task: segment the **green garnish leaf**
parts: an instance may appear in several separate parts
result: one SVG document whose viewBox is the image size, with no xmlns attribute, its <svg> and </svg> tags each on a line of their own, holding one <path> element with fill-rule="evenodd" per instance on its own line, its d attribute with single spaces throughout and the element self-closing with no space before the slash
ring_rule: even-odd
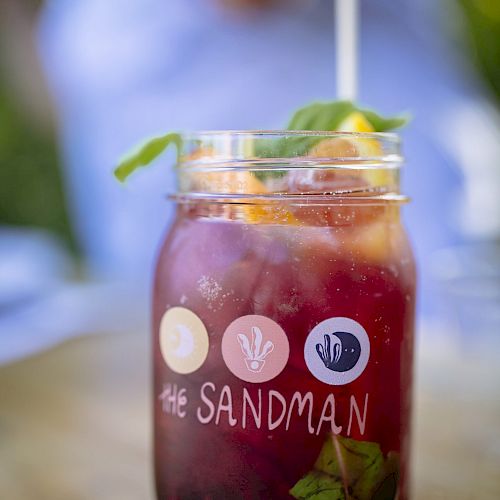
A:
<svg viewBox="0 0 500 500">
<path fill-rule="evenodd" d="M 339 436 L 333 436 L 326 440 L 315 464 L 316 469 L 328 474 L 335 476 L 342 476 L 342 472 L 345 471 L 347 483 L 352 485 L 358 481 L 366 471 L 374 465 L 381 467 L 384 461 L 380 447 L 378 443 L 363 441 L 359 441 Z"/>
<path fill-rule="evenodd" d="M 166 135 L 155 137 L 146 141 L 129 154 L 124 157 L 114 171 L 116 178 L 122 182 L 126 180 L 134 171 L 141 167 L 147 166 L 159 156 L 172 144 L 176 146 L 178 154 L 182 144 L 182 140 L 180 134 L 176 133 L 168 133 Z"/>
<path fill-rule="evenodd" d="M 407 113 L 402 114 L 397 116 L 387 118 L 379 115 L 373 111 L 369 110 L 360 110 L 360 111 L 370 123 L 372 125 L 376 132 L 385 132 L 399 128 L 403 127 L 408 124 L 411 120 L 411 115 Z"/>
<path fill-rule="evenodd" d="M 335 131 L 342 132 L 342 123 L 353 113 L 358 112 L 362 114 L 371 125 L 375 132 L 386 132 L 406 125 L 410 119 L 409 115 L 403 115 L 392 117 L 383 117 L 371 110 L 360 108 L 350 101 L 334 101 L 330 102 L 316 102 L 301 108 L 295 112 L 288 124 L 287 130 Z M 257 144 L 256 157 L 270 158 L 277 157 L 290 158 L 307 154 L 315 145 L 322 141 L 325 137 L 296 137 L 290 136 L 277 141 L 269 141 L 269 145 L 264 142 Z M 280 176 L 278 172 L 270 171 L 259 174 L 264 178 L 270 176 Z"/>
<path fill-rule="evenodd" d="M 395 453 L 389 453 L 385 460 L 378 443 L 355 440 L 338 436 L 329 435 L 322 448 L 315 463 L 314 469 L 297 482 L 290 491 L 291 495 L 298 499 L 345 498 L 345 496 L 319 496 L 324 488 L 330 487 L 333 491 L 335 485 L 340 485 L 341 494 L 345 495 L 345 489 L 358 500 L 371 500 L 375 494 L 377 499 L 384 500 L 394 500 L 396 493 L 399 474 L 399 456 Z"/>
<path fill-rule="evenodd" d="M 387 118 L 380 115 L 371 110 L 360 108 L 350 101 L 333 101 L 331 102 L 317 102 L 301 108 L 294 114 L 287 127 L 288 130 L 342 131 L 340 127 L 343 121 L 351 114 L 355 112 L 361 112 L 373 127 L 375 132 L 384 132 L 402 127 L 410 121 L 410 116 L 407 114 Z"/>
<path fill-rule="evenodd" d="M 302 500 L 345 500 L 345 490 L 341 481 L 318 471 L 311 471 L 295 484 L 295 485 L 290 491 L 290 495 L 297 499 Z"/>
<path fill-rule="evenodd" d="M 386 477 L 378 487 L 374 493 L 371 500 L 383 500 L 392 499 L 396 498 L 397 493 L 398 481 L 398 476 L 396 473 L 392 473 Z"/>
<path fill-rule="evenodd" d="M 383 500 L 396 498 L 399 479 L 399 455 L 394 452 L 389 452 L 385 461 L 383 471 L 380 476 L 383 478 L 375 489 L 372 500 Z"/>
<path fill-rule="evenodd" d="M 311 104 L 301 108 L 295 112 L 287 126 L 287 130 L 304 130 L 327 131 L 336 131 L 344 119 L 357 109 L 351 101 L 334 101 L 332 102 L 319 102 Z"/>
<path fill-rule="evenodd" d="M 301 108 L 295 112 L 287 126 L 287 130 L 336 131 L 341 131 L 342 122 L 352 113 L 361 112 L 376 132 L 383 132 L 404 126 L 409 120 L 408 115 L 385 118 L 372 111 L 360 108 L 350 101 L 333 101 L 331 102 L 317 102 Z M 123 182 L 137 169 L 150 164 L 172 144 L 177 146 L 178 155 L 182 145 L 181 135 L 177 133 L 169 133 L 162 136 L 155 137 L 145 142 L 122 160 L 114 171 L 116 177 Z M 261 158 L 289 158 L 304 155 L 324 137 L 307 136 L 298 137 L 290 136 L 277 141 L 269 141 L 261 140 L 256 143 L 254 155 Z M 285 171 L 263 171 L 258 175 L 261 180 L 269 176 L 282 176 Z"/>
</svg>

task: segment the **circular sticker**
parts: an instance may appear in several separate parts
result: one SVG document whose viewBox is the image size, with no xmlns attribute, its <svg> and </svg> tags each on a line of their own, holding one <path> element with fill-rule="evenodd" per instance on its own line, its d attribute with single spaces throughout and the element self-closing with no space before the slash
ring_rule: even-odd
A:
<svg viewBox="0 0 500 500">
<path fill-rule="evenodd" d="M 160 323 L 160 350 L 167 365 L 174 371 L 181 374 L 191 373 L 197 370 L 203 363 L 207 357 L 209 345 L 208 333 L 203 323 L 199 317 L 191 311 L 182 307 L 174 307 L 166 311 Z"/>
<path fill-rule="evenodd" d="M 274 321 L 264 316 L 256 315 L 248 315 L 236 319 L 227 327 L 222 340 L 222 353 L 224 361 L 231 372 L 243 381 L 254 383 L 260 383 L 268 381 L 274 378 L 283 370 L 287 363 L 289 355 L 289 345 L 287 336 L 281 327 Z"/>
<path fill-rule="evenodd" d="M 368 363 L 370 352 L 370 341 L 365 329 L 357 322 L 349 318 L 337 317 L 325 320 L 314 327 L 307 337 L 304 349 L 304 357 L 308 368 L 317 379 L 329 385 L 344 385 L 353 381 L 361 375 Z"/>
</svg>

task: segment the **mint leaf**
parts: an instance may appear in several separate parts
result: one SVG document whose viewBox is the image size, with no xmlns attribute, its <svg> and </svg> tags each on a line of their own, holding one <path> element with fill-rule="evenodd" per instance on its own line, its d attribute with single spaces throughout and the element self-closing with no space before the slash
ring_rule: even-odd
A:
<svg viewBox="0 0 500 500">
<path fill-rule="evenodd" d="M 402 115 L 388 118 L 383 117 L 371 110 L 361 108 L 349 101 L 334 101 L 330 102 L 317 102 L 301 108 L 294 114 L 287 127 L 288 130 L 337 131 L 342 123 L 351 113 L 356 112 L 362 113 L 372 126 L 375 132 L 383 132 L 399 128 L 407 124 L 410 119 L 409 115 Z"/>
<path fill-rule="evenodd" d="M 290 135 L 277 140 L 275 139 L 260 139 L 255 143 L 254 150 L 254 155 L 258 158 L 268 159 L 271 163 L 273 158 L 291 158 L 304 155 L 323 139 L 316 136 L 301 136 L 297 137 Z M 263 178 L 271 176 L 274 177 L 279 177 L 287 173 L 286 167 L 281 171 L 277 170 L 257 172 L 255 173 Z"/>
<path fill-rule="evenodd" d="M 375 489 L 371 500 L 383 500 L 396 498 L 399 479 L 399 455 L 394 452 L 389 452 L 385 461 L 383 470 L 381 474 L 382 479 Z"/>
<path fill-rule="evenodd" d="M 344 471 L 346 475 L 345 479 L 350 486 L 354 485 L 363 475 L 366 471 L 375 465 L 377 469 L 382 466 L 384 461 L 380 447 L 378 443 L 359 441 L 339 436 L 332 436 L 326 440 L 315 464 L 316 469 L 333 476 L 342 477 Z"/>
<path fill-rule="evenodd" d="M 344 487 L 341 481 L 330 476 L 317 471 L 312 471 L 295 484 L 295 486 L 289 491 L 290 495 L 299 500 L 345 500 L 345 494 Z"/>
<path fill-rule="evenodd" d="M 182 144 L 181 136 L 177 133 L 169 133 L 165 135 L 156 137 L 146 141 L 123 159 L 115 169 L 114 174 L 119 181 L 124 182 L 133 172 L 139 168 L 150 164 L 167 149 L 169 145 L 174 144 L 179 152 Z"/>
<path fill-rule="evenodd" d="M 335 101 L 333 102 L 316 102 L 301 108 L 294 113 L 287 126 L 287 130 L 308 131 L 336 131 L 344 119 L 350 114 L 356 110 L 355 106 L 349 101 Z M 286 158 L 305 155 L 313 147 L 324 138 L 312 136 L 310 137 L 296 137 L 290 136 L 274 142 L 274 150 L 271 154 L 275 157 L 279 157 Z"/>
<path fill-rule="evenodd" d="M 359 112 L 363 114 L 373 127 L 376 132 L 383 132 L 401 127 L 409 121 L 409 117 L 405 115 L 387 118 L 379 115 L 373 111 L 360 108 L 350 101 L 334 101 L 330 102 L 317 102 L 301 108 L 295 112 L 287 126 L 288 130 L 334 131 L 338 130 L 343 121 L 353 112 Z M 148 165 L 164 152 L 172 144 L 176 145 L 178 153 L 182 145 L 181 136 L 177 133 L 170 133 L 148 140 L 121 161 L 113 173 L 122 182 L 138 168 Z M 278 140 L 269 140 L 261 139 L 256 142 L 254 154 L 259 158 L 289 158 L 304 155 L 325 137 L 308 136 L 296 137 L 291 135 Z M 262 180 L 268 177 L 278 177 L 285 174 L 287 170 L 277 171 L 260 171 L 257 176 Z"/>
<path fill-rule="evenodd" d="M 298 110 L 292 117 L 287 127 L 288 130 L 303 130 L 332 131 L 337 130 L 343 120 L 350 114 L 357 109 L 351 101 L 334 101 L 321 103 L 322 102 L 313 103 Z"/>
<path fill-rule="evenodd" d="M 364 110 L 360 109 L 359 111 L 361 112 L 374 128 L 376 132 L 384 132 L 400 128 L 408 124 L 411 120 L 411 115 L 407 113 L 392 117 L 388 118 L 383 117 L 379 115 L 373 111 L 369 110 Z"/>
<path fill-rule="evenodd" d="M 398 485 L 398 474 L 392 473 L 383 480 L 374 493 L 371 500 L 383 500 L 392 499 L 396 498 Z"/>
<path fill-rule="evenodd" d="M 375 132 L 384 132 L 404 126 L 409 120 L 409 115 L 404 115 L 386 118 L 370 110 L 361 108 L 350 101 L 332 101 L 330 102 L 316 102 L 301 108 L 294 113 L 287 126 L 287 130 L 301 131 L 305 130 L 318 131 L 341 131 L 342 122 L 350 115 L 355 112 L 361 112 L 372 126 Z M 290 158 L 304 155 L 325 138 L 313 136 L 307 137 L 299 137 L 289 136 L 276 141 L 261 141 L 256 144 L 255 156 L 263 158 Z M 283 176 L 283 172 L 268 171 L 259 173 L 260 180 L 270 176 L 275 177 Z"/>
<path fill-rule="evenodd" d="M 357 500 L 371 500 L 375 498 L 379 500 L 393 500 L 396 494 L 399 474 L 399 456 L 395 453 L 390 452 L 385 460 L 378 443 L 355 440 L 338 436 L 329 435 L 322 448 L 315 463 L 313 470 L 307 474 L 290 490 L 290 494 L 298 499 L 343 498 L 345 496 L 319 496 L 325 489 L 335 490 L 336 485 L 340 485 L 341 494 L 345 495 L 344 484 Z"/>
<path fill-rule="evenodd" d="M 360 476 L 353 485 L 353 492 L 357 498 L 364 499 L 372 498 L 373 492 L 376 486 L 381 482 L 384 464 L 384 459 L 381 452 L 369 463 L 365 463 L 365 468 Z M 390 499 L 394 497 L 387 497 Z"/>
</svg>

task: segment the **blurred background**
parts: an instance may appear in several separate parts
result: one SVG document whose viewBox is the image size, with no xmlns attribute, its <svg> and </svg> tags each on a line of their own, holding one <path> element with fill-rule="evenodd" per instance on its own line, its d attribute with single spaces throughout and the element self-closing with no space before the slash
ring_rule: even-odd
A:
<svg viewBox="0 0 500 500">
<path fill-rule="evenodd" d="M 330 100 L 336 96 L 332 0 L 127 0 L 1 0 L 0 5 L 0 499 L 149 498 L 147 339 L 150 283 L 155 251 L 173 213 L 164 195 L 174 188 L 169 157 L 122 187 L 111 175 L 117 159 L 141 138 L 170 130 L 283 128 L 293 109 L 314 100 Z M 402 189 L 414 199 L 404 212 L 420 268 L 415 479 L 415 498 L 500 499 L 500 370 L 498 366 L 500 320 L 500 2 L 496 0 L 399 0 L 362 1 L 360 102 L 386 114 L 409 110 L 415 118 L 403 133 L 406 159 Z"/>
</svg>

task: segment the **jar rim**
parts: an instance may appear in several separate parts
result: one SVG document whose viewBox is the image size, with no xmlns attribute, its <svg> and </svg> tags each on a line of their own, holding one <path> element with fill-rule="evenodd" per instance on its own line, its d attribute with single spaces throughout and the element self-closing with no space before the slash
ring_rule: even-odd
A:
<svg viewBox="0 0 500 500">
<path fill-rule="evenodd" d="M 403 160 L 401 153 L 401 139 L 397 134 L 390 132 L 354 132 L 332 131 L 300 130 L 213 130 L 209 131 L 189 132 L 181 134 L 181 146 L 178 161 L 179 166 L 201 168 L 225 168 L 230 165 L 233 169 L 238 163 L 240 167 L 248 168 L 250 162 L 258 168 L 262 165 L 271 163 L 277 166 L 288 163 L 298 166 L 310 167 L 326 165 L 348 168 L 354 166 L 358 168 L 383 167 L 388 168 L 399 167 Z M 344 140 L 344 147 L 317 147 L 329 140 Z"/>
<path fill-rule="evenodd" d="M 278 137 L 298 137 L 302 136 L 307 137 L 325 137 L 336 138 L 334 137 L 383 139 L 399 145 L 401 142 L 401 138 L 397 133 L 391 132 L 363 132 L 320 130 L 297 130 L 275 129 L 252 129 L 248 130 L 238 129 L 230 129 L 222 130 L 211 130 L 187 131 L 180 134 L 183 140 L 195 140 L 206 136 L 211 137 L 236 136 Z"/>
<path fill-rule="evenodd" d="M 214 130 L 184 133 L 181 137 L 177 168 L 178 194 L 177 201 L 186 201 L 186 197 L 195 200 L 231 199 L 235 203 L 274 201 L 297 203 L 301 200 L 323 202 L 318 195 L 328 195 L 328 200 L 344 198 L 382 201 L 387 202 L 389 198 L 401 202 L 398 173 L 403 161 L 400 151 L 401 140 L 397 134 L 388 132 L 348 132 L 305 130 Z"/>
</svg>

